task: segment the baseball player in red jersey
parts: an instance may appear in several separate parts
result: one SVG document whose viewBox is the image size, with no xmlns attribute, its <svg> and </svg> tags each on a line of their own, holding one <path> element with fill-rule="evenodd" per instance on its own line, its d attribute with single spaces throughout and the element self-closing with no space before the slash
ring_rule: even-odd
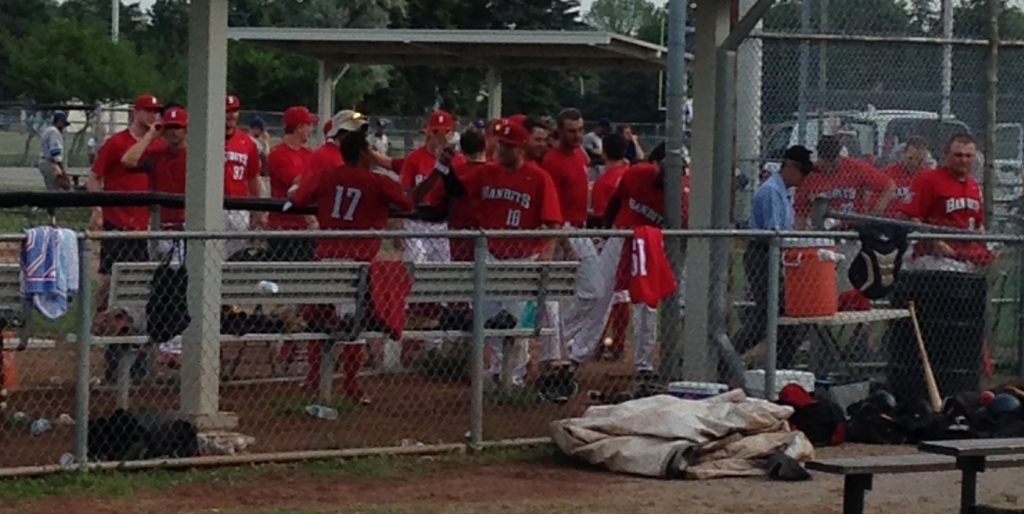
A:
<svg viewBox="0 0 1024 514">
<path fill-rule="evenodd" d="M 382 230 L 387 227 L 390 205 L 408 211 L 414 206 L 398 184 L 388 177 L 370 170 L 374 160 L 365 136 L 361 131 L 347 133 L 340 143 L 340 148 L 345 164 L 336 168 L 324 170 L 303 181 L 294 193 L 292 202 L 298 206 L 316 204 L 319 227 L 325 230 Z M 344 240 L 340 239 L 320 239 L 316 245 L 315 260 L 331 260 L 368 262 L 373 260 L 380 250 L 381 239 Z M 342 365 L 345 376 L 343 386 L 345 396 L 365 404 L 370 400 L 358 387 L 358 373 L 362 363 L 365 340 L 342 344 Z M 314 384 L 318 373 L 318 363 L 311 362 L 310 374 L 307 378 L 307 384 Z M 340 315 L 354 313 L 354 305 L 342 305 Z M 309 352 L 315 356 L 320 353 L 315 349 Z"/>
<path fill-rule="evenodd" d="M 237 128 L 241 106 L 239 99 L 233 95 L 228 95 L 226 99 L 225 134 L 224 197 L 246 197 L 259 198 L 263 196 L 263 184 L 260 178 L 262 164 L 258 147 L 253 139 L 247 133 Z M 225 231 L 247 231 L 252 228 L 265 226 L 267 213 L 257 213 L 250 215 L 249 211 L 237 210 L 225 210 Z M 248 241 L 241 239 L 225 240 L 225 256 L 229 257 L 246 248 Z"/>
<path fill-rule="evenodd" d="M 588 159 L 582 148 L 584 119 L 577 109 L 569 108 L 560 112 L 557 119 L 558 145 L 547 152 L 542 163 L 543 168 L 550 174 L 557 190 L 566 228 L 585 228 L 588 219 L 589 199 Z M 572 237 L 562 241 L 561 251 L 562 257 L 579 260 L 577 293 L 567 308 L 567 316 L 559 320 L 562 348 L 566 347 L 574 335 L 580 331 L 579 323 L 586 322 L 582 313 L 591 311 L 600 293 L 597 288 L 600 281 L 598 267 L 598 253 L 592 239 L 587 237 Z"/>
<path fill-rule="evenodd" d="M 488 164 L 478 172 L 471 183 L 462 184 L 454 174 L 442 168 L 437 170 L 445 175 L 445 180 L 464 186 L 466 195 L 479 199 L 478 218 L 479 226 L 484 229 L 529 230 L 559 227 L 563 222 L 556 189 L 549 175 L 535 164 L 526 159 L 524 149 L 529 139 L 529 133 L 520 124 L 506 123 L 496 133 L 496 162 Z M 501 261 L 546 261 L 552 259 L 558 241 L 541 238 L 489 238 L 488 243 L 489 259 Z M 529 356 L 527 340 L 520 340 L 515 343 L 515 368 L 510 378 L 513 386 L 518 387 L 524 384 Z M 522 320 L 525 302 L 489 302 L 485 307 L 487 318 L 492 320 L 507 314 L 518 320 Z M 500 376 L 504 350 L 502 338 L 488 338 L 486 342 L 490 349 L 489 373 L 496 378 Z M 560 349 L 550 347 L 558 344 L 556 339 L 542 345 L 542 360 L 551 360 Z M 552 313 L 553 301 L 547 304 L 548 320 L 553 326 Z"/>
<path fill-rule="evenodd" d="M 313 129 L 319 119 L 305 107 L 297 106 L 286 110 L 283 116 L 284 134 L 282 141 L 271 150 L 267 158 L 267 166 L 270 182 L 271 198 L 287 199 L 290 191 L 308 167 L 313 152 L 306 146 Z M 308 261 L 312 259 L 314 245 L 310 239 L 297 238 L 293 239 L 275 239 L 268 239 L 267 250 L 272 259 L 280 261 Z M 301 230 L 317 228 L 315 218 L 275 212 L 268 216 L 267 227 L 271 230 Z"/>
<path fill-rule="evenodd" d="M 88 183 L 88 191 L 129 192 L 150 192 L 149 174 L 125 167 L 121 161 L 126 152 L 140 140 L 159 119 L 162 108 L 160 101 L 153 95 L 141 95 L 134 103 L 131 122 L 128 128 L 114 135 L 103 144 L 92 167 Z M 141 262 L 149 259 L 147 242 L 141 240 L 106 240 L 101 242 L 99 270 L 100 282 L 95 299 L 97 311 L 106 310 L 109 293 L 109 275 L 115 262 Z M 90 220 L 90 229 L 94 231 L 144 231 L 150 228 L 149 209 L 144 207 L 95 207 Z"/>
<path fill-rule="evenodd" d="M 660 163 L 653 162 L 639 164 L 631 167 L 623 174 L 615 194 L 609 201 L 604 214 L 605 223 L 620 229 L 631 229 L 644 226 L 661 227 L 664 223 L 664 172 Z M 623 257 L 624 252 L 630 248 L 626 245 L 628 238 L 610 238 L 602 248 L 599 271 L 604 282 L 599 286 L 602 293 L 592 311 L 593 317 L 590 323 L 585 324 L 575 339 L 571 352 L 571 360 L 577 366 L 592 357 L 599 348 L 600 336 L 611 311 L 613 292 L 628 289 L 628 258 Z M 636 304 L 633 308 L 633 324 L 634 366 L 639 378 L 643 378 L 653 372 L 653 353 L 656 343 L 656 310 L 644 304 Z M 683 176 L 682 218 L 684 227 L 688 226 L 689 176 Z M 679 277 L 677 296 L 684 297 L 684 279 Z M 652 154 L 652 159 L 660 159 L 664 152 L 656 150 Z"/>
<path fill-rule="evenodd" d="M 488 164 L 485 153 L 485 143 L 483 133 L 472 127 L 461 135 L 461 148 L 466 162 L 451 166 L 459 181 L 465 184 L 472 184 L 475 178 Z M 442 188 L 442 202 L 448 203 L 448 225 L 451 230 L 463 230 L 479 228 L 478 218 L 479 199 L 467 195 L 450 199 Z M 452 261 L 459 262 L 474 261 L 475 243 L 473 239 L 452 238 L 448 241 Z M 439 186 L 442 174 L 434 173 L 415 188 L 413 196 L 414 203 L 420 203 L 424 197 Z"/>
<path fill-rule="evenodd" d="M 895 218 L 899 216 L 902 205 L 910 202 L 910 187 L 915 176 L 920 172 L 926 170 L 925 164 L 929 156 L 929 144 L 927 140 L 917 135 L 908 139 L 903 152 L 902 161 L 893 163 L 882 171 L 896 184 L 895 200 L 886 208 L 885 217 Z"/>
<path fill-rule="evenodd" d="M 977 146 L 970 134 L 955 134 L 946 146 L 945 166 L 919 173 L 912 182 L 909 202 L 902 205 L 901 212 L 905 218 L 928 224 L 982 232 L 984 225 L 984 209 L 980 186 L 970 173 L 977 157 Z M 994 256 L 983 243 L 962 241 L 934 241 L 927 244 L 920 242 L 914 245 L 913 267 L 919 269 L 958 271 L 970 271 L 973 266 L 984 266 L 990 264 Z"/>
<path fill-rule="evenodd" d="M 602 140 L 602 156 L 606 171 L 594 182 L 591 195 L 593 217 L 598 220 L 603 220 L 609 203 L 617 191 L 621 178 L 630 167 L 630 163 L 626 156 L 626 152 L 629 143 L 621 134 L 608 134 Z M 620 360 L 625 350 L 626 334 L 630 321 L 630 302 L 628 291 L 615 291 L 612 307 L 606 330 L 611 332 L 611 345 L 607 349 L 606 359 L 611 360 Z"/>
<path fill-rule="evenodd" d="M 455 127 L 454 117 L 446 111 L 439 110 L 431 113 L 425 127 L 426 138 L 424 145 L 410 153 L 404 160 L 400 174 L 400 182 L 407 191 L 413 191 L 416 186 L 428 178 L 433 171 L 439 152 L 448 147 Z M 433 238 L 431 239 L 407 239 L 405 251 L 405 260 L 409 262 L 448 262 L 450 258 L 447 239 Z M 406 230 L 416 232 L 431 232 L 447 230 L 447 224 L 410 220 L 406 220 L 404 224 Z M 436 188 L 425 194 L 424 203 L 431 206 L 437 206 L 441 195 L 440 188 Z M 453 162 L 456 166 L 466 161 L 463 156 L 457 155 Z"/>
<path fill-rule="evenodd" d="M 149 174 L 152 191 L 161 193 L 184 194 L 186 189 L 186 168 L 187 158 L 186 137 L 188 113 L 182 106 L 170 105 L 165 106 L 160 123 L 154 123 L 144 137 L 137 142 L 122 158 L 122 163 L 126 168 L 140 170 Z M 185 212 L 183 208 L 159 207 L 160 230 L 169 231 L 184 230 Z M 158 362 L 165 364 L 180 363 L 181 347 L 180 336 L 167 341 L 158 341 L 160 353 Z M 161 259 L 168 258 L 173 262 L 184 262 L 184 240 L 165 240 L 158 241 L 158 249 Z"/>
</svg>

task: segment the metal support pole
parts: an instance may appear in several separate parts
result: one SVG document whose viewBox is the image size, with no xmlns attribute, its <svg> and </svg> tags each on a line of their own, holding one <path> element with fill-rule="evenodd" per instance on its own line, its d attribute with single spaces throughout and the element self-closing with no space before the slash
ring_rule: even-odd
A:
<svg viewBox="0 0 1024 514">
<path fill-rule="evenodd" d="M 715 178 L 715 152 L 717 95 L 718 87 L 718 53 L 729 36 L 730 19 L 730 3 L 718 0 L 700 0 L 696 10 L 697 18 L 696 25 L 701 28 L 695 32 L 694 76 L 701 78 L 693 83 L 694 114 L 692 137 L 692 165 L 689 223 L 690 229 L 707 229 L 714 226 Z M 711 241 L 706 238 L 689 238 L 686 249 L 686 320 L 682 347 L 683 379 L 691 381 L 709 381 L 716 377 L 716 367 L 711 362 L 709 321 L 711 285 Z M 666 186 L 670 178 L 666 174 Z"/>
<path fill-rule="evenodd" d="M 189 76 L 188 101 L 191 117 L 188 136 L 188 148 L 186 206 L 186 229 L 200 231 L 220 231 L 224 229 L 223 197 L 223 179 L 213 171 L 223 169 L 224 155 L 224 100 L 226 84 L 228 0 L 208 0 L 190 3 L 189 30 Z M 237 423 L 237 418 L 219 412 L 220 368 L 220 317 L 222 264 L 224 257 L 224 240 L 193 239 L 188 241 L 186 260 L 189 278 L 187 299 L 191 323 L 184 333 L 181 376 L 180 409 L 200 430 L 231 428 Z"/>
<path fill-rule="evenodd" d="M 483 436 L 483 425 L 484 409 L 483 405 L 484 379 L 484 330 L 485 318 L 484 305 L 485 299 L 487 240 L 482 235 L 475 238 L 474 278 L 474 284 L 472 296 L 473 310 L 473 325 L 471 375 L 471 405 L 469 443 L 471 448 L 475 448 L 481 443 Z"/>
<path fill-rule="evenodd" d="M 953 49 L 952 44 L 944 44 L 942 48 L 942 68 L 941 85 L 942 89 L 941 118 L 945 119 L 951 116 L 952 59 Z M 943 39 L 950 40 L 953 35 L 953 17 L 952 0 L 942 0 Z"/>
<path fill-rule="evenodd" d="M 809 66 L 810 48 L 809 41 L 805 40 L 800 42 L 799 65 L 798 69 L 799 77 L 798 102 L 798 143 L 802 145 L 807 145 L 807 125 L 808 97 Z M 811 0 L 802 0 L 801 23 L 801 34 L 810 34 L 811 12 Z"/>
<path fill-rule="evenodd" d="M 735 125 L 736 139 L 736 157 L 738 170 L 747 180 L 749 185 L 737 191 L 734 207 L 734 220 L 748 220 L 751 212 L 752 198 L 759 182 L 761 159 L 763 110 L 762 89 L 763 63 L 763 43 L 760 39 L 747 37 L 738 47 L 737 55 Z M 740 14 L 746 16 L 760 14 L 753 9 L 759 5 L 752 0 L 739 0 Z M 739 24 L 733 30 L 733 34 L 741 28 Z M 761 24 L 755 24 L 753 29 L 758 29 Z"/>
<path fill-rule="evenodd" d="M 827 42 L 821 41 L 818 45 L 818 80 L 817 95 L 815 101 L 818 113 L 817 126 L 817 132 L 819 139 L 824 132 L 824 118 L 825 104 L 827 97 L 827 77 L 828 55 Z M 819 32 L 823 33 L 827 33 L 829 29 L 828 12 L 829 0 L 820 0 Z"/>
<path fill-rule="evenodd" d="M 486 78 L 488 97 L 487 107 L 488 119 L 497 119 L 502 117 L 502 105 L 503 101 L 502 96 L 503 92 L 502 85 L 502 75 L 499 69 L 492 67 L 487 70 Z"/>
<path fill-rule="evenodd" d="M 319 399 L 325 404 L 329 403 L 332 399 L 333 382 L 336 359 L 336 349 L 338 346 L 333 339 L 328 339 L 321 342 L 321 363 L 319 375 Z"/>
<path fill-rule="evenodd" d="M 317 100 L 318 98 L 317 111 L 321 130 L 315 131 L 312 136 L 318 141 L 322 143 L 324 139 L 322 128 L 332 117 L 334 113 L 334 82 L 332 78 L 335 69 L 333 65 L 325 61 L 318 61 Z"/>
<path fill-rule="evenodd" d="M 90 351 L 92 339 L 91 328 L 94 314 L 92 284 L 92 242 L 86 238 L 79 245 L 80 282 L 78 296 L 73 300 L 79 303 L 79 325 L 75 348 L 75 405 L 74 454 L 76 463 L 85 464 L 88 456 L 88 433 L 90 394 Z"/>
<path fill-rule="evenodd" d="M 119 30 L 120 0 L 111 0 L 111 24 L 110 29 L 111 39 L 115 42 L 117 42 L 119 38 Z"/>
<path fill-rule="evenodd" d="M 780 279 L 781 253 L 778 238 L 773 237 L 769 243 L 768 268 L 767 315 L 767 334 L 765 368 L 765 399 L 774 400 L 776 377 L 779 315 L 780 305 Z"/>
<path fill-rule="evenodd" d="M 714 228 L 729 228 L 732 201 L 733 149 L 735 120 L 736 52 L 731 50 L 718 51 L 717 80 L 715 100 L 716 104 L 715 136 L 714 143 L 715 156 L 712 179 L 713 183 L 712 223 Z M 727 302 L 729 265 L 729 250 L 732 241 L 727 238 L 714 238 L 711 242 L 710 279 L 708 300 L 710 304 L 708 346 L 714 348 L 711 338 L 727 332 L 728 306 Z M 713 369 L 713 355 L 708 353 L 706 365 Z"/>
<path fill-rule="evenodd" d="M 686 53 L 685 44 L 688 0 L 671 0 L 669 6 L 667 43 L 668 47 L 666 81 L 666 118 L 667 134 L 665 166 L 665 210 L 666 228 L 682 228 L 682 177 L 684 165 L 682 155 L 685 142 L 686 76 Z M 664 309 L 661 327 L 660 374 L 664 377 L 678 378 L 681 373 L 682 316 L 678 306 L 670 305 Z M 677 277 L 681 277 L 684 266 L 683 238 L 671 237 L 666 240 L 667 256 Z"/>
<path fill-rule="evenodd" d="M 1017 327 L 1018 331 L 1017 336 L 1018 343 L 1017 348 L 1018 353 L 1017 358 L 1017 372 L 1019 377 L 1024 377 L 1024 245 L 1017 245 L 1018 257 L 1018 296 L 1016 304 L 1017 322 Z"/>
<path fill-rule="evenodd" d="M 985 213 L 985 230 L 991 233 L 994 220 L 994 193 L 997 186 L 995 163 L 995 141 L 997 133 L 999 73 L 999 46 L 1000 42 L 999 21 L 1001 10 L 1001 0 L 987 0 L 987 23 L 988 49 L 985 62 L 986 68 L 985 115 L 985 137 L 983 181 L 982 189 Z"/>
</svg>

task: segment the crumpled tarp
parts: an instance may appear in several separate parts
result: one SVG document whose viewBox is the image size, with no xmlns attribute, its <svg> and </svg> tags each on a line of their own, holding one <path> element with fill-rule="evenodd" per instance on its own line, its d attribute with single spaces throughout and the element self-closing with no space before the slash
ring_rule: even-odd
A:
<svg viewBox="0 0 1024 514">
<path fill-rule="evenodd" d="M 765 460 L 779 450 L 800 463 L 814 459 L 813 446 L 802 432 L 789 430 L 787 420 L 794 413 L 792 408 L 761 400 L 747 399 L 733 392 L 719 397 L 701 401 L 680 399 L 672 396 L 660 395 L 630 401 L 616 405 L 590 407 L 582 417 L 551 422 L 554 441 L 567 454 L 620 473 L 669 478 L 682 477 L 697 479 L 766 475 Z"/>
</svg>

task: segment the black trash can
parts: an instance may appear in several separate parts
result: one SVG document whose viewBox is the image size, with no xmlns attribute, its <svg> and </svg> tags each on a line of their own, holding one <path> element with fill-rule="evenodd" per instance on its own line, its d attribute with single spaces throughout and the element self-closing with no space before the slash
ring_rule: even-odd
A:
<svg viewBox="0 0 1024 514">
<path fill-rule="evenodd" d="M 978 274 L 937 271 L 908 271 L 900 275 L 899 283 L 889 298 L 893 307 L 905 308 L 910 301 L 914 301 L 921 331 L 940 393 L 944 397 L 965 391 L 975 391 L 979 388 L 983 368 L 984 318 L 987 295 L 987 283 L 985 277 Z M 902 319 L 891 324 L 887 340 L 889 353 L 888 382 L 891 392 L 905 401 L 916 401 L 929 398 L 915 333 L 910 319 Z"/>
</svg>

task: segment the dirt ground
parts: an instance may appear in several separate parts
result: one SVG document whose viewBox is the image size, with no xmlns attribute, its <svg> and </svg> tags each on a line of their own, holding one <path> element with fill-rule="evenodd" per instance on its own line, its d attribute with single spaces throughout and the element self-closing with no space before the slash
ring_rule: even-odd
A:
<svg viewBox="0 0 1024 514">
<path fill-rule="evenodd" d="M 669 481 L 624 476 L 584 467 L 548 455 L 528 460 L 459 466 L 409 478 L 383 478 L 323 477 L 281 469 L 269 472 L 256 481 L 233 484 L 190 483 L 161 490 L 142 489 L 127 497 L 112 498 L 86 494 L 0 504 L 0 512 L 81 514 L 266 513 L 492 513 L 602 514 L 615 512 L 713 514 L 828 514 L 841 512 L 842 479 L 817 473 L 810 482 L 781 483 L 758 479 L 725 479 L 705 482 Z M 867 513 L 931 514 L 958 511 L 959 478 L 956 472 L 876 477 L 874 490 L 867 495 Z M 986 504 L 1020 508 L 1024 470 L 1002 470 L 981 475 L 978 500 Z M 882 448 L 850 445 L 821 451 L 818 457 L 826 457 L 914 451 L 909 448 Z"/>
</svg>

